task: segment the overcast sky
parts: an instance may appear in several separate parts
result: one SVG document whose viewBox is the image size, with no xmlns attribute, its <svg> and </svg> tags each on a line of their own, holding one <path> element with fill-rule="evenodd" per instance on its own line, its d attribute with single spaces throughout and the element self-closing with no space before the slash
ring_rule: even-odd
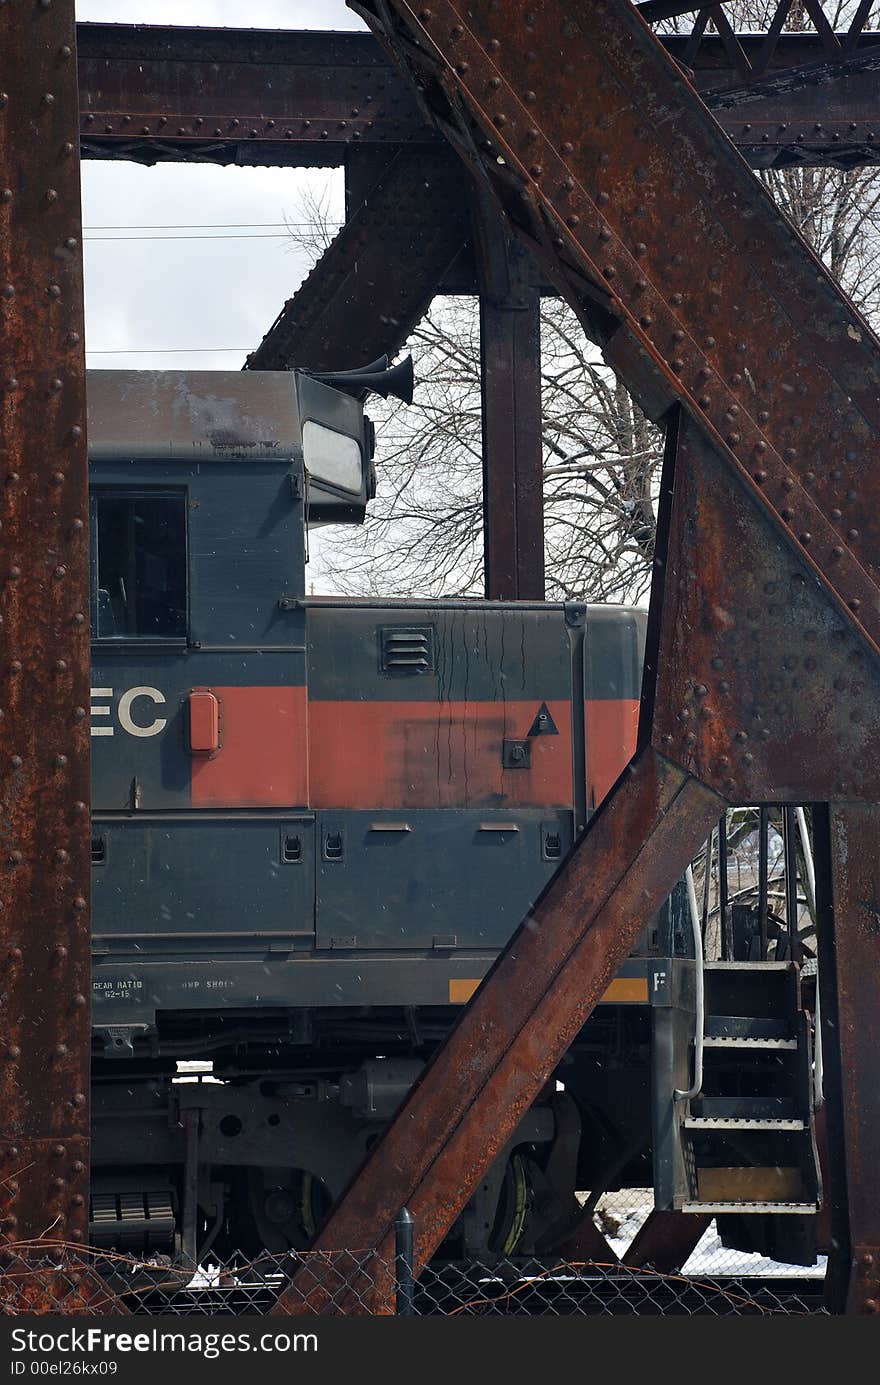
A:
<svg viewBox="0 0 880 1385">
<path fill-rule="evenodd" d="M 306 29 L 364 29 L 364 25 L 347 7 L 343 0 L 76 0 L 77 19 L 103 22 L 207 25 L 237 27 Z"/>
<path fill-rule="evenodd" d="M 85 160 L 82 167 L 87 346 L 89 366 L 239 368 L 245 351 L 256 346 L 286 299 L 291 296 L 309 268 L 302 255 L 293 250 L 283 225 L 265 225 L 295 220 L 305 184 L 331 189 L 333 214 L 342 217 L 342 173 L 317 170 L 216 168 L 208 165 L 161 165 L 149 168 L 127 163 Z M 364 29 L 342 0 L 77 0 L 77 19 L 103 22 L 212 25 L 263 28 Z"/>
<path fill-rule="evenodd" d="M 248 169 L 166 164 L 148 168 L 128 163 L 84 160 L 82 166 L 87 364 L 91 367 L 238 369 L 310 268 L 304 256 L 293 249 L 283 225 L 264 225 L 296 220 L 304 187 L 329 192 L 331 215 L 343 216 L 342 170 Z M 77 0 L 77 18 L 84 21 L 300 29 L 365 29 L 342 0 Z M 315 592 L 331 587 L 321 565 L 321 551 L 334 540 L 332 529 L 312 535 L 308 580 Z"/>
</svg>

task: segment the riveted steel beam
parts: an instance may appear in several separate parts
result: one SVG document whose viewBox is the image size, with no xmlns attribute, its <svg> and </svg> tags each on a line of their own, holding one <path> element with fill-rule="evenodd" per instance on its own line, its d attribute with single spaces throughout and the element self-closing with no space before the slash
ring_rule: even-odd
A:
<svg viewBox="0 0 880 1385">
<path fill-rule="evenodd" d="M 246 368 L 279 370 L 296 364 L 316 371 L 358 367 L 384 353 L 392 356 L 400 349 L 430 304 L 447 271 L 461 254 L 469 234 L 467 202 L 460 196 L 462 173 L 450 151 L 442 148 L 397 151 L 357 209 L 352 214 L 294 297 L 288 301 L 258 348 L 248 358 Z M 357 360 L 350 357 L 356 342 Z"/>
<path fill-rule="evenodd" d="M 880 1109 L 876 1065 L 880 1033 L 877 981 L 880 965 L 880 809 L 877 805 L 848 804 L 816 807 L 813 812 L 819 934 L 819 954 L 828 1147 L 826 1174 L 831 1223 L 827 1296 L 831 1310 L 876 1316 L 880 1311 L 880 1201 L 877 1196 L 877 1169 L 880 1156 Z"/>
<path fill-rule="evenodd" d="M 96 1265 L 94 1255 L 80 1254 L 78 1247 L 61 1246 L 47 1238 L 42 1241 L 0 1249 L 0 1305 L 5 1316 L 75 1315 L 80 1316 L 129 1316 L 130 1310 L 109 1285 Z"/>
<path fill-rule="evenodd" d="M 474 236 L 480 297 L 483 487 L 484 581 L 486 598 L 500 600 L 544 600 L 543 461 L 540 338 L 540 293 L 529 255 L 519 243 L 509 239 L 491 200 L 474 195 Z"/>
<path fill-rule="evenodd" d="M 586 322 L 656 401 L 682 402 L 669 418 L 638 756 L 504 953 L 324 1228 L 319 1249 L 366 1243 L 388 1253 L 393 1214 L 404 1202 L 417 1217 L 419 1262 L 429 1257 L 556 1060 L 556 1036 L 565 1044 L 593 1006 L 604 967 L 615 969 L 641 923 L 679 875 L 722 797 L 752 802 L 777 796 L 871 797 L 876 781 L 876 743 L 871 694 L 879 669 L 880 595 L 874 543 L 862 546 L 860 524 L 875 524 L 875 483 L 866 466 L 878 431 L 877 343 L 804 245 L 783 223 L 697 99 L 626 4 L 599 0 L 586 21 L 559 0 L 542 7 L 542 29 L 564 39 L 564 59 L 539 41 L 536 13 L 526 0 L 494 0 L 483 9 L 442 0 L 418 12 L 405 0 L 356 5 L 409 73 L 433 117 Z M 841 733 L 868 763 L 852 782 L 828 782 Z M 844 716 L 835 717 L 829 689 L 850 694 Z M 802 638 L 796 664 L 787 650 L 796 632 Z M 811 677 L 814 688 L 802 709 L 798 697 Z"/>
<path fill-rule="evenodd" d="M 733 84 L 700 93 L 727 135 L 753 168 L 804 166 L 860 167 L 877 164 L 880 139 L 877 96 L 880 83 L 880 42 L 855 54 L 769 70 L 762 77 L 753 72 Z"/>
<path fill-rule="evenodd" d="M 89 1050 L 89 736 L 88 558 L 83 317 L 74 12 L 73 0 L 50 6 L 4 6 L 0 11 L 0 67 L 3 111 L 0 121 L 0 402 L 0 517 L 3 527 L 0 566 L 2 761 L 0 765 L 0 955 L 4 997 L 0 1022 L 0 1231 L 3 1243 L 85 1240 L 88 1216 Z"/>
<path fill-rule="evenodd" d="M 770 521 L 764 505 L 687 414 L 679 430 L 662 625 L 657 652 L 649 657 L 657 666 L 654 741 L 664 752 L 731 801 L 750 804 L 773 800 L 800 803 L 825 799 L 873 800 L 880 784 L 880 661 L 861 631 L 830 596 L 790 535 Z M 874 503 L 863 493 L 862 507 Z"/>
<path fill-rule="evenodd" d="M 407 4 L 394 4 L 401 17 L 391 36 L 441 130 L 496 194 L 513 228 L 543 264 L 546 273 L 591 324 L 600 317 L 612 349 L 619 334 L 658 398 L 682 401 L 746 487 L 873 650 L 880 639 L 880 512 L 866 492 L 866 465 L 880 425 L 878 345 L 869 328 L 756 182 L 681 74 L 624 0 L 597 0 L 588 23 L 554 0 L 545 14 L 572 50 L 561 64 L 541 48 L 519 0 L 507 0 L 463 21 L 462 6 L 442 0 L 422 23 Z"/>
<path fill-rule="evenodd" d="M 84 152 L 87 156 L 134 158 L 149 163 L 171 158 L 222 163 L 334 166 L 342 163 L 348 146 L 437 143 L 436 136 L 426 125 L 407 86 L 391 68 L 370 35 L 356 34 L 85 24 L 79 26 L 81 104 L 80 126 Z"/>
<path fill-rule="evenodd" d="M 434 143 L 437 137 L 419 113 L 411 91 L 369 34 L 199 29 L 176 27 L 82 24 L 78 26 L 82 149 L 84 157 L 125 159 L 150 164 L 162 161 L 190 161 L 222 164 L 331 166 L 343 164 L 348 148 Z M 880 134 L 876 35 L 864 34 L 832 60 L 817 33 L 780 33 L 770 51 L 764 34 L 737 34 L 738 65 L 719 36 L 704 33 L 695 51 L 687 35 L 663 35 L 665 49 L 692 72 L 695 85 L 747 159 L 756 167 L 794 163 L 853 165 L 876 163 Z"/>
<path fill-rule="evenodd" d="M 671 1273 L 681 1269 L 696 1247 L 712 1220 L 708 1214 L 686 1214 L 678 1211 L 653 1208 L 625 1253 L 625 1264 L 637 1268 L 648 1267 L 660 1273 Z"/>
</svg>

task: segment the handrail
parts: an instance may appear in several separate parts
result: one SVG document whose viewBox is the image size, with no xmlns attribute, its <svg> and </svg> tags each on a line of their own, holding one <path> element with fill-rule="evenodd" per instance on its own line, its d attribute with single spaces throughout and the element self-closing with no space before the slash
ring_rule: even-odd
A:
<svg viewBox="0 0 880 1385">
<path fill-rule="evenodd" d="M 704 962 L 701 923 L 692 867 L 688 865 L 685 876 L 694 941 L 695 963 L 695 1026 L 694 1049 L 694 1069 L 692 1086 L 687 1090 L 675 1089 L 673 1095 L 675 1100 L 693 1100 L 700 1095 L 703 1081 L 703 1058 L 705 1015 L 704 980 Z"/>
<path fill-rule="evenodd" d="M 814 1020 L 815 1033 L 814 1044 L 813 1100 L 814 1109 L 818 1109 L 824 1102 L 824 1072 L 819 979 L 817 958 L 816 993 Z M 814 916 L 816 915 L 816 881 L 814 860 L 803 807 L 796 807 L 795 814 L 803 851 L 806 877 L 805 883 Z"/>
</svg>

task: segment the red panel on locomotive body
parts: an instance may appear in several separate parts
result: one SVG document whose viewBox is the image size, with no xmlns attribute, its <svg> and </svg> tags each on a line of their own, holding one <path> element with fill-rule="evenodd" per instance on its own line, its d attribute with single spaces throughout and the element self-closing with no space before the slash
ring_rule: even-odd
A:
<svg viewBox="0 0 880 1385">
<path fill-rule="evenodd" d="M 313 807 L 417 807 L 438 808 L 481 805 L 534 807 L 570 804 L 572 796 L 571 700 L 556 700 L 549 704 L 555 722 L 563 728 L 558 740 L 547 738 L 530 757 L 530 763 L 522 769 L 503 765 L 504 741 L 524 738 L 535 711 L 535 701 L 507 703 L 344 701 L 312 701 L 310 713 L 310 753 Z"/>
<path fill-rule="evenodd" d="M 644 615 L 625 608 L 577 608 L 577 618 L 562 606 L 453 601 L 427 604 L 313 603 L 309 606 L 309 748 L 311 805 L 317 809 L 416 808 L 576 808 L 580 800 L 594 808 L 633 754 L 636 738 Z M 395 663 L 391 634 L 406 654 Z"/>
<path fill-rule="evenodd" d="M 193 808 L 300 806 L 308 803 L 308 761 L 306 753 L 307 715 L 306 690 L 304 686 L 230 687 L 214 688 L 219 711 L 218 744 L 215 753 L 207 758 L 193 758 L 191 774 L 191 801 Z"/>
</svg>

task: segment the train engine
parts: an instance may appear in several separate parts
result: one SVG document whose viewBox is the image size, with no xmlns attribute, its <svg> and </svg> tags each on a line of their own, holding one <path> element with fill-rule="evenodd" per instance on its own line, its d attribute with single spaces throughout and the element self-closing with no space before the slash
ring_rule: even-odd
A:
<svg viewBox="0 0 880 1385">
<path fill-rule="evenodd" d="M 89 373 L 92 565 L 93 1167 L 91 1238 L 96 1246 L 201 1258 L 210 1250 L 304 1247 L 632 754 L 637 724 L 645 615 L 629 608 L 455 600 L 381 601 L 306 596 L 308 533 L 316 524 L 361 522 L 373 488 L 373 432 L 356 387 L 340 388 L 306 373 L 104 372 Z M 684 974 L 693 967 L 687 911 L 676 893 L 651 925 L 560 1068 L 450 1234 L 450 1254 L 511 1253 L 553 1248 L 579 1213 L 574 1189 L 652 1183 L 652 1139 L 667 1117 L 656 1074 L 657 1034 L 679 1034 L 685 1055 L 694 1021 Z M 685 1081 L 678 1056 L 665 1084 Z"/>
</svg>

